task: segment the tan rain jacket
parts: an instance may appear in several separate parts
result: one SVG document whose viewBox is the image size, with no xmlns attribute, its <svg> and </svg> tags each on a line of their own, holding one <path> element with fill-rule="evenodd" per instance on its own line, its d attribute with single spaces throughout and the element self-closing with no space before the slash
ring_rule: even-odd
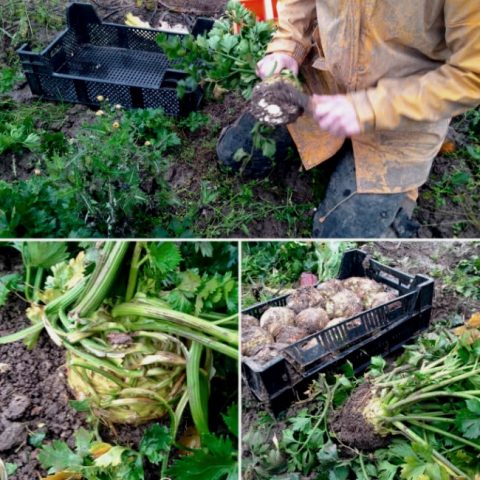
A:
<svg viewBox="0 0 480 480">
<path fill-rule="evenodd" d="M 321 94 L 347 94 L 355 107 L 363 133 L 352 138 L 356 162 L 358 192 L 363 193 L 393 193 L 414 191 L 427 180 L 433 159 L 441 147 L 451 118 L 480 103 L 480 0 L 278 0 L 279 28 L 268 49 L 268 53 L 283 52 L 292 56 L 300 63 L 309 91 Z M 305 116 L 289 127 L 306 169 L 314 167 L 336 153 L 344 141 L 321 131 L 312 118 Z"/>
</svg>

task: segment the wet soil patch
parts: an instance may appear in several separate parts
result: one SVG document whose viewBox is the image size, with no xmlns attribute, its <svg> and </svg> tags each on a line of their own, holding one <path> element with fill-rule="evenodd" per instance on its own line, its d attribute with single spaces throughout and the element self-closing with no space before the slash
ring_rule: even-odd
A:
<svg viewBox="0 0 480 480">
<path fill-rule="evenodd" d="M 446 277 L 452 274 L 460 261 L 476 256 L 480 256 L 480 242 L 462 242 L 458 241 L 450 242 L 427 241 L 423 242 L 372 242 L 361 247 L 376 258 L 386 259 L 389 265 L 412 275 L 423 274 L 433 277 L 435 281 L 435 289 L 432 313 L 432 322 L 443 320 L 452 320 L 456 317 L 464 320 L 469 318 L 474 313 L 480 310 L 480 299 L 463 296 L 445 282 Z"/>
<path fill-rule="evenodd" d="M 373 393 L 370 386 L 367 382 L 355 390 L 340 410 L 333 411 L 329 419 L 329 426 L 339 442 L 350 447 L 366 451 L 370 451 L 384 447 L 388 444 L 388 440 L 384 437 L 379 436 L 375 431 L 374 427 L 364 418 L 363 412 L 369 402 L 373 397 Z"/>
<path fill-rule="evenodd" d="M 45 440 L 61 439 L 73 446 L 73 433 L 82 426 L 86 426 L 84 416 L 69 407 L 68 401 L 71 397 L 65 384 L 64 351 L 53 344 L 44 332 L 39 339 L 38 345 L 30 351 L 21 342 L 0 346 L 0 362 L 2 369 L 0 375 L 0 420 L 2 432 L 0 446 L 0 454 L 4 462 L 15 463 L 18 467 L 17 472 L 9 478 L 21 480 L 37 478 L 38 474 L 42 471 L 37 460 L 38 450 L 28 443 L 29 435 L 33 432 L 45 432 Z M 31 324 L 25 315 L 26 303 L 18 297 L 12 297 L 8 304 L 0 310 L 0 337 L 25 328 Z M 7 438 L 12 430 L 16 434 L 11 438 Z"/>
</svg>

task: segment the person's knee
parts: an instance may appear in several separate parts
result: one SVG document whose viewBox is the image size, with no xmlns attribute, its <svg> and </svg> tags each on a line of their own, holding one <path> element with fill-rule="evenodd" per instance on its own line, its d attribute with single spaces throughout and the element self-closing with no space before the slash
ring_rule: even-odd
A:
<svg viewBox="0 0 480 480">
<path fill-rule="evenodd" d="M 227 127 L 223 131 L 217 144 L 217 156 L 221 167 L 234 172 L 240 172 L 245 178 L 263 178 L 269 175 L 277 162 L 282 161 L 287 155 L 287 151 L 294 145 L 286 127 L 280 127 L 261 134 L 254 133 L 257 122 L 251 114 L 246 112 L 239 117 L 235 123 Z M 262 144 L 262 134 L 273 146 L 266 155 Z M 253 135 L 258 135 L 256 143 Z"/>
</svg>

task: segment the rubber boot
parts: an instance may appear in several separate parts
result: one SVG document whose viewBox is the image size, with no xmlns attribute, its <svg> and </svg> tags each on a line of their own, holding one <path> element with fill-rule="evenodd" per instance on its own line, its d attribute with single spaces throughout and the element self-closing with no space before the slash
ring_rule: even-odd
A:
<svg viewBox="0 0 480 480">
<path fill-rule="evenodd" d="M 420 226 L 411 220 L 408 214 L 408 202 L 414 203 L 403 193 L 395 194 L 363 194 L 356 191 L 355 163 L 351 143 L 347 142 L 332 160 L 336 165 L 327 187 L 325 197 L 315 213 L 313 223 L 313 238 L 414 238 Z"/>
<path fill-rule="evenodd" d="M 293 147 L 294 144 L 286 127 L 278 127 L 273 131 L 272 136 L 276 143 L 276 152 L 273 158 L 269 158 L 263 155 L 261 149 L 253 149 L 252 130 L 258 121 L 249 113 L 245 112 L 231 125 L 225 128 L 221 134 L 217 146 L 217 154 L 220 165 L 230 171 L 241 174 L 243 178 L 252 179 L 259 179 L 267 177 L 272 171 L 275 165 L 284 159 L 288 148 Z M 235 154 L 241 150 L 247 154 L 243 158 L 238 158 Z"/>
</svg>

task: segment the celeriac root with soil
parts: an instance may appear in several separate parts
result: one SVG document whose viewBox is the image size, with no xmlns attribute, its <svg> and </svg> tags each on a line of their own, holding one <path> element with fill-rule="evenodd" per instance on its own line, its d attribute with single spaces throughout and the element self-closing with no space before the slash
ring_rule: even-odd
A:
<svg viewBox="0 0 480 480">
<path fill-rule="evenodd" d="M 465 326 L 452 331 L 444 330 L 438 342 L 426 346 L 423 356 L 419 352 L 405 353 L 405 358 L 390 370 L 370 376 L 351 395 L 342 407 L 330 413 L 329 426 L 337 442 L 354 450 L 371 451 L 384 447 L 396 436 L 403 436 L 415 445 L 430 451 L 433 462 L 438 466 L 439 472 L 454 478 L 473 479 L 468 463 L 461 463 L 452 453 L 457 450 L 465 450 L 465 459 L 469 455 L 480 455 L 480 361 L 477 350 L 480 343 L 480 314 L 475 314 Z M 480 471 L 480 465 L 473 466 L 477 475 Z"/>
<path fill-rule="evenodd" d="M 284 75 L 279 75 L 268 79 L 256 85 L 253 90 L 251 102 L 249 108 L 250 113 L 260 122 L 273 127 L 293 123 L 309 109 L 309 97 L 300 90 L 301 87 L 297 80 L 293 80 Z"/>
<path fill-rule="evenodd" d="M 231 302 L 227 312 L 221 306 L 225 293 L 235 291 L 235 281 L 227 274 L 221 296 L 214 299 L 210 296 L 219 280 L 218 276 L 211 277 L 209 289 L 196 299 L 195 315 L 177 311 L 166 301 L 174 291 L 161 298 L 158 293 L 168 276 L 180 275 L 174 272 L 182 259 L 175 243 L 164 243 L 161 247 L 145 242 L 134 243 L 118 241 L 90 245 L 69 260 L 65 243 L 18 243 L 26 269 L 24 293 L 30 305 L 26 313 L 33 325 L 14 334 L 0 338 L 0 345 L 23 340 L 30 348 L 34 347 L 42 330 L 46 330 L 52 341 L 67 350 L 67 381 L 77 400 L 87 403 L 97 419 L 106 425 L 119 424 L 137 425 L 167 416 L 169 423 L 169 434 L 173 443 L 188 405 L 198 436 L 210 435 L 208 408 L 210 381 L 214 376 L 213 353 L 238 359 L 237 314 L 228 313 L 236 306 Z M 182 276 L 200 285 L 203 281 L 195 271 L 186 271 Z M 165 476 L 168 463 L 168 454 L 163 458 L 161 474 Z"/>
</svg>

